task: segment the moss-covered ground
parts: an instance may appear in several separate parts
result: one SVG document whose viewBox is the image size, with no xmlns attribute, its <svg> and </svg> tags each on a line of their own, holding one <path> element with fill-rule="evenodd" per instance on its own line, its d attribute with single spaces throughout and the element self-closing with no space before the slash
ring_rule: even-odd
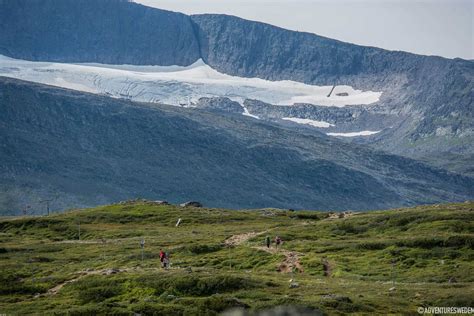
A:
<svg viewBox="0 0 474 316">
<path fill-rule="evenodd" d="M 0 314 L 22 315 L 29 314 L 57 314 L 80 315 L 104 314 L 131 315 L 213 315 L 233 307 L 258 310 L 281 305 L 297 305 L 317 309 L 326 314 L 416 314 L 419 306 L 474 306 L 474 202 L 350 214 L 343 219 L 326 212 L 269 210 L 240 211 L 200 208 L 185 208 L 169 205 L 154 205 L 141 201 L 122 205 L 113 205 L 37 217 L 0 218 Z M 282 273 L 277 271 L 288 252 L 295 253 L 304 271 Z M 282 237 L 284 243 L 279 251 L 262 251 L 266 235 Z M 158 255 L 161 248 L 170 254 L 171 269 L 161 269 Z M 260 234 L 233 244 L 225 243 L 230 237 L 253 232 Z M 145 240 L 143 260 L 140 245 L 141 238 Z M 176 228 L 178 218 L 183 220 Z"/>
</svg>

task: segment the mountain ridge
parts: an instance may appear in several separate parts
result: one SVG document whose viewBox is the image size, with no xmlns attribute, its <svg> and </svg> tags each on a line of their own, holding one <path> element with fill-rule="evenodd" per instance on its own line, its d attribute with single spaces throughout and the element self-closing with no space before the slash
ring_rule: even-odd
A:
<svg viewBox="0 0 474 316">
<path fill-rule="evenodd" d="M 0 77 L 0 105 L 4 114 L 1 122 L 2 130 L 2 201 L 5 208 L 18 210 L 27 203 L 39 208 L 38 200 L 58 196 L 55 208 L 102 204 L 139 196 L 151 199 L 166 198 L 175 203 L 187 200 L 198 200 L 210 206 L 245 208 L 271 207 L 292 208 L 366 209 L 472 198 L 473 180 L 433 168 L 413 160 L 367 149 L 363 146 L 341 142 L 321 134 L 297 132 L 277 124 L 263 122 L 240 115 L 218 115 L 206 111 L 153 104 L 137 103 Z"/>
</svg>

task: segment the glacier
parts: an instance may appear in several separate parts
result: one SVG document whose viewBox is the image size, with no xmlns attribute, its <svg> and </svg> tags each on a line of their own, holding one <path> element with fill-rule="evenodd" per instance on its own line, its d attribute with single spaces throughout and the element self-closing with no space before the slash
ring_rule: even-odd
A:
<svg viewBox="0 0 474 316">
<path fill-rule="evenodd" d="M 357 90 L 347 85 L 337 85 L 330 97 L 327 96 L 333 87 L 329 86 L 318 86 L 287 80 L 273 81 L 256 78 L 249 78 L 227 75 L 212 68 L 201 59 L 188 66 L 151 66 L 117 65 L 90 63 L 84 63 L 74 64 L 70 63 L 40 62 L 15 59 L 0 55 L 0 76 L 8 77 L 92 93 L 102 94 L 117 98 L 124 98 L 142 102 L 164 103 L 177 106 L 192 107 L 202 97 L 226 97 L 242 104 L 245 99 L 254 99 L 276 105 L 285 105 L 290 106 L 296 103 L 308 103 L 317 105 L 343 107 L 349 105 L 369 105 L 378 102 L 382 92 L 366 91 Z M 250 113 L 244 108 L 243 114 L 258 118 Z"/>
</svg>

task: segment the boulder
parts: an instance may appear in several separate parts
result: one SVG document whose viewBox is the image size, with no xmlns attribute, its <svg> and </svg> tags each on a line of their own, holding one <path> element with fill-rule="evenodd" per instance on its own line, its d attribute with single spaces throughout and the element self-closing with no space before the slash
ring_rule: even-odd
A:
<svg viewBox="0 0 474 316">
<path fill-rule="evenodd" d="M 204 206 L 199 202 L 195 201 L 190 201 L 180 204 L 181 207 L 197 207 L 199 208 Z"/>
<path fill-rule="evenodd" d="M 154 201 L 148 201 L 147 204 L 150 205 L 170 205 L 170 203 L 164 200 L 156 200 Z"/>
</svg>

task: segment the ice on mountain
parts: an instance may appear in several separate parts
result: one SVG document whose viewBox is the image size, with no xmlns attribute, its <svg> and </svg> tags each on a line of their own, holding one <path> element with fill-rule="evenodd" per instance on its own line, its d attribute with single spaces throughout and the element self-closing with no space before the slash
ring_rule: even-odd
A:
<svg viewBox="0 0 474 316">
<path fill-rule="evenodd" d="M 273 81 L 256 78 L 247 78 L 228 75 L 217 71 L 200 60 L 188 66 L 147 66 L 92 64 L 75 64 L 44 62 L 36 62 L 14 59 L 0 55 L 0 75 L 87 92 L 103 94 L 115 97 L 145 102 L 157 102 L 180 106 L 190 106 L 202 97 L 227 97 L 232 100 L 256 99 L 270 104 L 283 105 L 292 105 L 296 103 L 307 103 L 326 106 L 366 105 L 376 103 L 379 99 L 382 93 L 378 92 L 357 90 L 345 85 L 336 86 L 333 95 L 326 97 L 332 86 L 316 86 L 288 80 Z M 244 115 L 253 116 L 248 113 L 244 110 Z M 337 94 L 343 94 L 348 96 L 341 97 Z"/>
</svg>

